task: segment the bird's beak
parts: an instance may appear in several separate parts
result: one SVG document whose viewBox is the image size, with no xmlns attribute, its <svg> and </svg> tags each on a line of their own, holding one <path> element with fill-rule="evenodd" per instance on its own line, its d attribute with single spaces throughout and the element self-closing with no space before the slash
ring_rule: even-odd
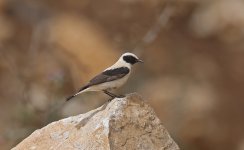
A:
<svg viewBox="0 0 244 150">
<path fill-rule="evenodd" d="M 138 59 L 137 62 L 144 63 L 142 60 Z"/>
</svg>

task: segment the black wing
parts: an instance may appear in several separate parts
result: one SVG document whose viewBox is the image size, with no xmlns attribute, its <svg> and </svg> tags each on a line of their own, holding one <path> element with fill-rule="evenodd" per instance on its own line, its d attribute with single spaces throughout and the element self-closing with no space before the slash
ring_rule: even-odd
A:
<svg viewBox="0 0 244 150">
<path fill-rule="evenodd" d="M 130 72 L 129 68 L 125 67 L 121 67 L 119 68 L 113 69 L 105 71 L 100 74 L 96 76 L 91 80 L 90 81 L 88 84 L 83 87 L 75 94 L 67 98 L 66 101 L 68 101 L 74 97 L 80 93 L 78 92 L 80 92 L 91 86 L 107 82 L 119 79 L 123 77 L 129 73 Z"/>
<path fill-rule="evenodd" d="M 90 81 L 88 84 L 90 86 L 91 86 L 107 82 L 119 79 L 123 77 L 129 73 L 130 72 L 129 68 L 125 67 L 119 67 L 121 68 L 110 69 L 112 70 L 107 70 L 96 76 L 91 80 Z"/>
</svg>

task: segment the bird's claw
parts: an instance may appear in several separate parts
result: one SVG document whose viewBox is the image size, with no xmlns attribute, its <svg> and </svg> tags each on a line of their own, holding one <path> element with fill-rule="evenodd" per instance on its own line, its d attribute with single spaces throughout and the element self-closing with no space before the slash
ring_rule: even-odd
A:
<svg viewBox="0 0 244 150">
<path fill-rule="evenodd" d="M 126 96 L 124 95 L 118 95 L 117 98 L 124 98 Z"/>
<path fill-rule="evenodd" d="M 112 97 L 107 100 L 109 102 L 110 102 L 115 98 L 113 97 Z"/>
<path fill-rule="evenodd" d="M 116 97 L 112 97 L 108 99 L 108 102 L 110 102 L 115 98 L 124 98 L 126 96 L 124 95 L 117 95 Z"/>
</svg>

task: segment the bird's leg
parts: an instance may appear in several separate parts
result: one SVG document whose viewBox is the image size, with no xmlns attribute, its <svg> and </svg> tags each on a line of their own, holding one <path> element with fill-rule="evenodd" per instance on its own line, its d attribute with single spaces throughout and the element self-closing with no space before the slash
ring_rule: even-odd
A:
<svg viewBox="0 0 244 150">
<path fill-rule="evenodd" d="M 108 100 L 110 101 L 115 98 L 122 98 L 126 96 L 122 95 L 117 95 L 107 91 L 108 90 L 104 90 L 103 92 L 111 97 L 113 99 Z"/>
<path fill-rule="evenodd" d="M 116 98 L 118 96 L 112 93 L 107 91 L 108 90 L 103 90 L 104 93 L 108 95 L 112 98 Z"/>
<path fill-rule="evenodd" d="M 112 101 L 116 96 L 112 93 L 109 92 L 105 90 L 103 90 L 103 92 L 111 97 L 112 98 L 108 99 L 108 102 Z"/>
</svg>

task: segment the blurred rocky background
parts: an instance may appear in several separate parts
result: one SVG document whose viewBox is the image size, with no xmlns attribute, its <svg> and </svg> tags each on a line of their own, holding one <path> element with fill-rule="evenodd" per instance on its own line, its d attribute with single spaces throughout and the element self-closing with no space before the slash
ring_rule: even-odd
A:
<svg viewBox="0 0 244 150">
<path fill-rule="evenodd" d="M 109 98 L 101 93 L 86 93 L 63 105 L 65 98 L 77 90 L 94 75 L 110 65 L 123 53 L 128 51 L 136 53 L 146 62 L 142 65 L 136 65 L 134 73 L 127 84 L 116 93 L 126 93 L 137 92 L 146 98 L 180 147 L 187 150 L 244 150 L 244 31 L 244 0 L 152 0 L 148 1 L 142 0 L 61 0 L 57 1 L 51 0 L 0 0 L 0 149 L 10 149 L 36 129 L 44 126 L 50 122 L 68 116 L 86 112 L 103 104 Z M 102 101 L 97 101 L 98 97 Z"/>
</svg>

